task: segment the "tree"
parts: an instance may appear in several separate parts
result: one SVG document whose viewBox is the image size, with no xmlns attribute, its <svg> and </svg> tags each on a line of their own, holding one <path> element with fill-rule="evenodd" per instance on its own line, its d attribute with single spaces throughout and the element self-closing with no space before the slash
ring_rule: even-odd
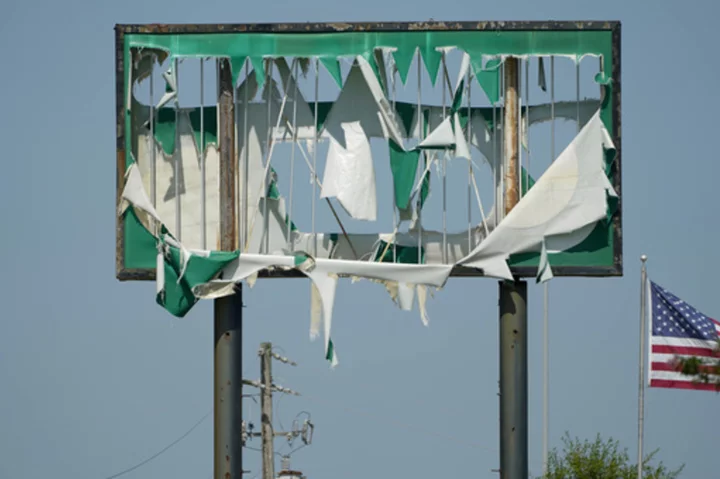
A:
<svg viewBox="0 0 720 479">
<path fill-rule="evenodd" d="M 718 339 L 718 344 L 716 348 L 718 352 L 716 357 L 711 359 L 705 359 L 697 357 L 675 357 L 675 363 L 676 369 L 684 375 L 694 377 L 695 380 L 706 384 L 714 384 L 717 392 L 720 392 L 720 339 Z"/>
<path fill-rule="evenodd" d="M 620 449 L 618 441 L 612 439 L 602 440 L 598 433 L 594 441 L 585 440 L 581 442 L 578 438 L 571 438 L 567 432 L 563 438 L 563 449 L 561 453 L 555 449 L 551 451 L 548 460 L 548 471 L 541 479 L 637 479 L 637 465 L 630 462 L 629 456 L 626 449 Z M 643 477 L 647 479 L 674 479 L 678 477 L 684 466 L 676 470 L 670 470 L 660 462 L 656 467 L 650 464 L 658 450 L 647 455 L 643 462 Z"/>
</svg>

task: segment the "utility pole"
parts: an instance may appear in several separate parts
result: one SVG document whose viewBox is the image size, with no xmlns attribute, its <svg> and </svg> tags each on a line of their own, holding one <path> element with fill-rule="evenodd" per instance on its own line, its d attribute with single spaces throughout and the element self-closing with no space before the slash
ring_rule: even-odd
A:
<svg viewBox="0 0 720 479">
<path fill-rule="evenodd" d="M 271 371 L 272 353 L 272 347 L 270 343 L 262 343 L 260 351 L 261 379 L 263 386 L 261 392 L 261 423 L 262 445 L 262 469 L 263 479 L 275 479 L 274 474 L 274 433 L 272 425 L 272 375 Z"/>
<path fill-rule="evenodd" d="M 272 423 L 273 419 L 273 391 L 300 396 L 298 392 L 292 390 L 273 383 L 271 363 L 273 359 L 292 366 L 298 366 L 295 362 L 277 354 L 272 351 L 272 343 L 266 342 L 260 344 L 259 352 L 261 372 L 260 381 L 245 379 L 241 381 L 246 385 L 256 387 L 261 390 L 261 433 L 252 432 L 252 425 L 247 433 L 243 429 L 243 437 L 250 438 L 261 436 L 262 446 L 262 479 L 275 479 L 274 466 L 274 437 L 284 437 L 291 443 L 299 436 L 306 447 L 311 444 L 314 427 L 308 416 L 300 429 L 297 425 L 297 421 L 294 421 L 292 431 L 275 431 Z M 283 456 L 283 470 L 280 475 L 284 477 L 289 475 L 302 474 L 297 471 L 289 471 L 288 468 L 290 455 Z"/>
<path fill-rule="evenodd" d="M 242 479 L 242 472 L 242 310 L 243 306 L 241 285 L 237 285 L 235 294 L 214 300 L 214 479 Z M 235 152 L 235 130 L 232 74 L 229 60 L 223 58 L 219 63 L 218 84 L 220 170 L 220 249 L 226 251 L 236 250 L 238 246 L 235 179 L 237 175 Z"/>
<path fill-rule="evenodd" d="M 516 280 L 511 282 L 502 280 L 499 284 L 499 352 L 500 397 L 500 479 L 528 479 L 528 396 L 527 353 L 527 285 L 525 281 Z M 504 195 L 504 211 L 506 216 L 519 201 L 520 182 L 519 151 L 519 59 L 509 56 L 504 63 L 504 130 L 503 134 Z"/>
</svg>

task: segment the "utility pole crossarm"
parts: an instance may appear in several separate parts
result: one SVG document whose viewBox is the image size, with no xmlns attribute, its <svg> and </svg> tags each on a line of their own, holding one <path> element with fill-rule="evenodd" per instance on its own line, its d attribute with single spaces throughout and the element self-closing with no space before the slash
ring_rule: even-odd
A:
<svg viewBox="0 0 720 479">
<path fill-rule="evenodd" d="M 286 437 L 291 436 L 296 437 L 300 435 L 302 433 L 299 431 L 275 431 L 274 434 L 275 437 Z M 248 433 L 247 435 L 250 437 L 261 437 L 263 433 Z"/>
<path fill-rule="evenodd" d="M 272 390 L 297 396 L 302 395 L 298 392 L 293 390 L 276 384 L 271 384 L 270 389 Z M 243 379 L 243 384 L 263 389 L 267 386 L 261 382 L 255 380 Z"/>
<path fill-rule="evenodd" d="M 298 392 L 285 387 L 278 385 L 274 384 L 271 386 L 273 390 L 280 392 L 297 396 L 298 396 L 302 395 Z"/>
<path fill-rule="evenodd" d="M 271 352 L 271 356 L 275 359 L 283 363 L 288 364 L 292 366 L 297 366 L 297 363 L 296 363 L 285 357 L 273 352 Z"/>
</svg>

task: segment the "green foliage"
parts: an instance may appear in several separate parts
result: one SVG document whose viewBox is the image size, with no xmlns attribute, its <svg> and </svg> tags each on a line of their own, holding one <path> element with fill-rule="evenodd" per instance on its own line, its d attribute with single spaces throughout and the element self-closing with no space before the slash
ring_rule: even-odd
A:
<svg viewBox="0 0 720 479">
<path fill-rule="evenodd" d="M 571 438 L 567 432 L 563 438 L 563 449 L 561 453 L 554 449 L 549 455 L 547 473 L 541 479 L 637 479 L 637 465 L 631 462 L 628 454 L 627 449 L 620 449 L 618 441 L 612 439 L 604 440 L 598 435 L 594 441 L 581 441 L 577 438 Z M 656 467 L 650 464 L 657 452 L 653 451 L 643 460 L 643 478 L 650 479 L 674 479 L 678 477 L 684 466 L 676 470 L 670 470 L 660 462 Z"/>
<path fill-rule="evenodd" d="M 675 360 L 677 370 L 683 374 L 689 376 L 694 377 L 695 381 L 707 384 L 714 384 L 718 392 L 720 392 L 720 357 L 709 360 L 696 357 L 687 357 L 685 358 L 679 357 Z M 718 340 L 717 350 L 720 354 L 720 340 Z"/>
</svg>

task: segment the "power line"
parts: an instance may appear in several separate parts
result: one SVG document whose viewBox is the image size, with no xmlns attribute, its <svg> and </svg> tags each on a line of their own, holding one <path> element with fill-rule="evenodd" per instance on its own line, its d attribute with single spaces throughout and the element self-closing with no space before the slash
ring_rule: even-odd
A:
<svg viewBox="0 0 720 479">
<path fill-rule="evenodd" d="M 212 414 L 212 409 L 207 413 L 188 430 L 184 434 L 164 448 L 155 454 L 151 456 L 143 461 L 133 466 L 122 471 L 107 477 L 104 479 L 114 479 L 139 468 L 148 463 L 154 459 L 158 457 L 168 450 L 181 441 L 194 431 L 200 424 Z"/>
<path fill-rule="evenodd" d="M 247 445 L 243 447 L 246 449 L 251 450 L 255 452 L 259 452 L 261 453 L 263 452 L 262 449 L 256 448 L 249 446 L 248 447 Z M 273 452 L 274 455 L 281 457 L 283 457 L 283 455 L 281 453 L 277 452 Z"/>
<path fill-rule="evenodd" d="M 282 399 L 286 394 L 280 394 L 275 402 L 275 407 L 277 411 L 278 420 L 281 430 L 285 430 L 284 426 L 282 422 L 281 416 L 280 403 Z"/>
</svg>

